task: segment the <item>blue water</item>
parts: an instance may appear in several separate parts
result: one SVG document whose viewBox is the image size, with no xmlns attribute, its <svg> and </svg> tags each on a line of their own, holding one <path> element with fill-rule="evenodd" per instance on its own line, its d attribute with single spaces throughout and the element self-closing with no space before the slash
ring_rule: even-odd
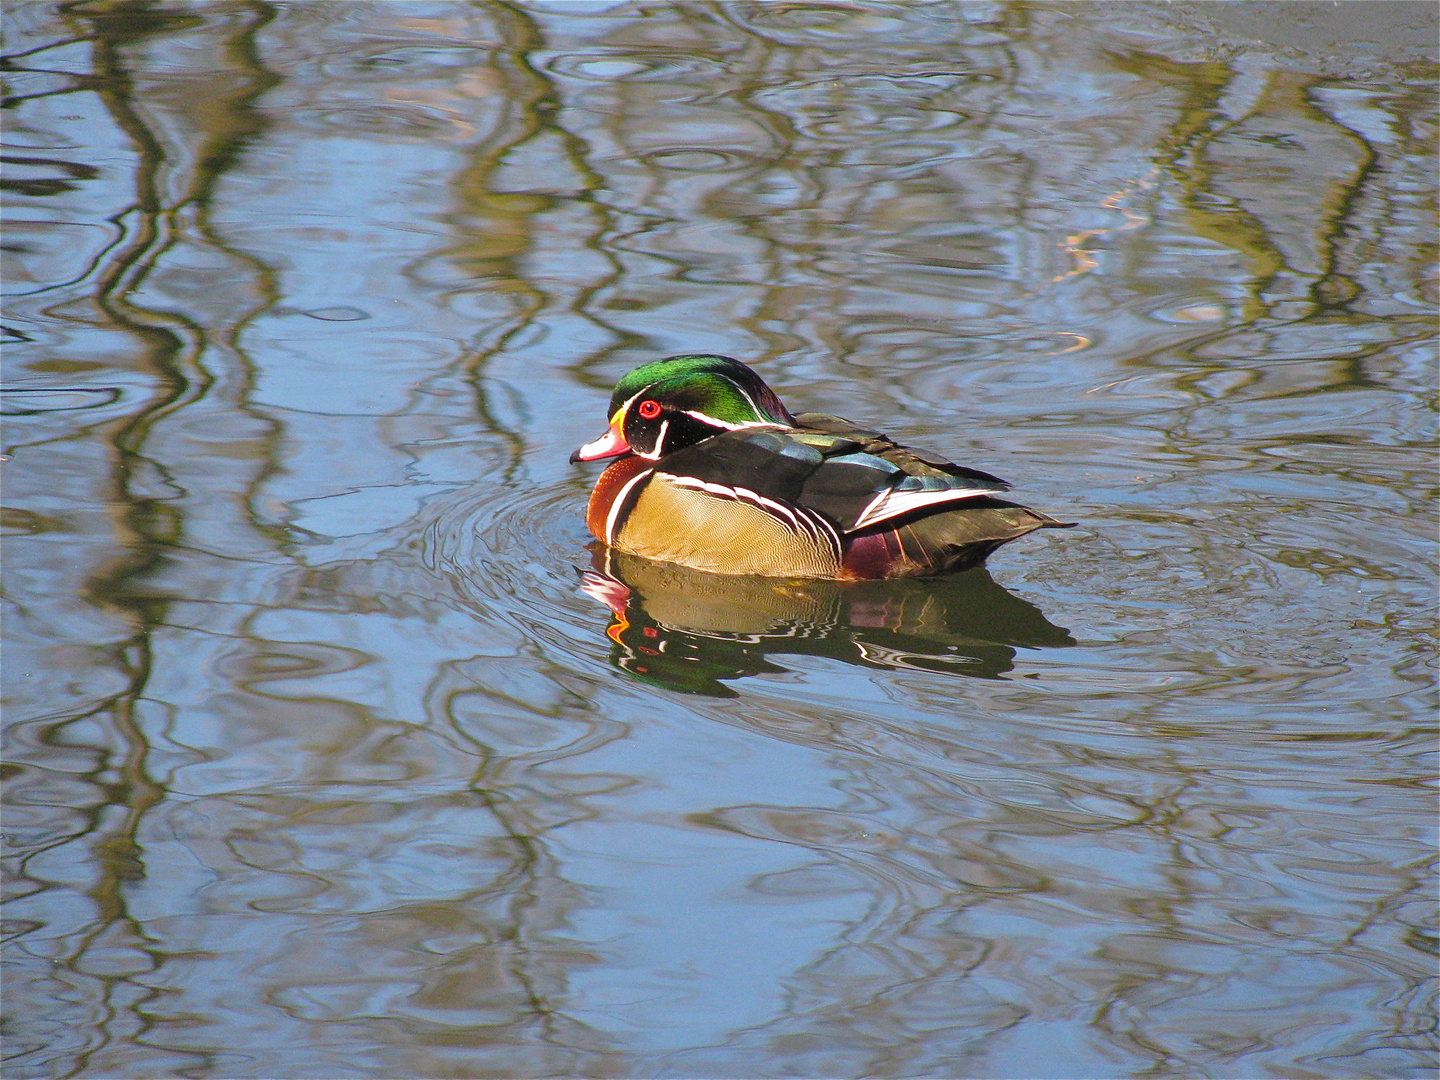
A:
<svg viewBox="0 0 1440 1080">
<path fill-rule="evenodd" d="M 6 5 L 6 423 L 8 1077 L 45 1077 L 1422 1077 L 1437 1071 L 1434 1018 L 1435 7 L 1429 3 L 403 3 L 166 1 Z M 678 351 L 718 351 L 753 363 L 793 410 L 832 411 L 1011 480 L 1018 500 L 1080 526 L 1023 538 L 965 575 L 858 587 L 704 579 L 597 549 L 582 518 L 597 468 L 566 459 L 603 429 L 610 387 L 631 366 Z"/>
</svg>

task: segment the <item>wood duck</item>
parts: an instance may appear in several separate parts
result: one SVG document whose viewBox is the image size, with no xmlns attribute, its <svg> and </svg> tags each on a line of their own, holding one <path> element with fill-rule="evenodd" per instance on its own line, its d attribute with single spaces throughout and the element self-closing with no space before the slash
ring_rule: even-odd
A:
<svg viewBox="0 0 1440 1080">
<path fill-rule="evenodd" d="M 587 527 L 599 539 L 617 550 L 715 573 L 787 578 L 880 579 L 936 574 L 976 565 L 997 547 L 1039 528 L 1072 526 L 999 497 L 1010 485 L 997 477 L 897 443 L 844 419 L 814 412 L 792 416 L 772 390 L 747 366 L 726 356 L 678 355 L 643 365 L 620 379 L 609 402 L 609 430 L 571 455 L 571 462 L 618 457 L 598 479 L 587 509 Z"/>
</svg>

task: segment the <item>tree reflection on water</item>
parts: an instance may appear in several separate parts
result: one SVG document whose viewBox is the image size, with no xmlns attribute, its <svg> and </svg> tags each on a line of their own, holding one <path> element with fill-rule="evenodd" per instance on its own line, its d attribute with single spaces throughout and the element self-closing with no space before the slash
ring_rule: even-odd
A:
<svg viewBox="0 0 1440 1080">
<path fill-rule="evenodd" d="M 122 2 L 6 4 L 6 841 L 9 1076 L 1412 1075 L 1433 1067 L 1430 800 L 1424 791 L 1433 650 L 1434 20 L 1433 4 L 669 3 L 585 4 Z M 686 349 L 751 361 L 795 408 L 837 412 L 999 474 L 1083 529 L 1015 548 L 954 579 L 849 586 L 716 580 L 585 549 L 587 474 L 565 462 L 626 369 Z"/>
</svg>

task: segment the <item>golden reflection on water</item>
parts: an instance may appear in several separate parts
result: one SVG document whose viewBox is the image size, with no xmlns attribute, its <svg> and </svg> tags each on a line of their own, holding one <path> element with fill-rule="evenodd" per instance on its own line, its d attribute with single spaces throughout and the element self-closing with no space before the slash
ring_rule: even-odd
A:
<svg viewBox="0 0 1440 1080">
<path fill-rule="evenodd" d="M 1433 618 L 1433 5 L 655 4 L 29 3 L 6 5 L 7 771 L 9 1076 L 1417 1075 L 1434 1066 L 1426 773 Z M 1085 523 L 1062 544 L 1039 541 L 950 580 L 851 587 L 718 581 L 585 551 L 585 475 L 564 462 L 625 369 L 684 348 L 754 361 L 794 407 L 849 415 L 1016 481 L 1018 494 Z"/>
<path fill-rule="evenodd" d="M 1013 669 L 1016 647 L 1041 648 L 1075 644 L 1064 630 L 1049 623 L 1037 609 L 999 586 L 983 567 L 936 581 L 897 581 L 848 584 L 823 580 L 785 581 L 716 575 L 625 554 L 595 543 L 592 570 L 584 575 L 583 591 L 611 608 L 613 617 L 605 635 L 613 642 L 610 663 L 655 685 L 687 692 L 735 696 L 724 681 L 763 672 L 784 672 L 772 658 L 788 653 L 817 655 L 880 668 L 913 668 L 991 679 Z"/>
</svg>

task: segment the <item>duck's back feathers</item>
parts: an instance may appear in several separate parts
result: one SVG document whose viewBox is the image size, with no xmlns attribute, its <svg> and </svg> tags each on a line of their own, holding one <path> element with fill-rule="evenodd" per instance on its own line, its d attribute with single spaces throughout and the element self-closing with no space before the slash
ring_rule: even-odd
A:
<svg viewBox="0 0 1440 1080">
<path fill-rule="evenodd" d="M 805 413 L 802 427 L 732 431 L 667 456 L 657 468 L 661 473 L 746 490 L 773 501 L 807 508 L 822 515 L 841 535 L 856 532 L 914 512 L 1002 493 L 1009 486 L 998 478 L 898 444 L 884 436 L 833 417 Z"/>
<path fill-rule="evenodd" d="M 990 484 L 997 490 L 1008 490 L 1010 486 L 1007 482 L 988 473 L 956 464 L 934 453 L 898 444 L 882 433 L 859 426 L 846 419 L 821 413 L 803 413 L 794 417 L 798 430 L 825 434 L 846 439 L 855 443 L 861 452 L 876 455 L 890 461 L 912 476 L 924 476 L 938 474 L 954 476 L 973 481 L 978 485 Z"/>
</svg>

